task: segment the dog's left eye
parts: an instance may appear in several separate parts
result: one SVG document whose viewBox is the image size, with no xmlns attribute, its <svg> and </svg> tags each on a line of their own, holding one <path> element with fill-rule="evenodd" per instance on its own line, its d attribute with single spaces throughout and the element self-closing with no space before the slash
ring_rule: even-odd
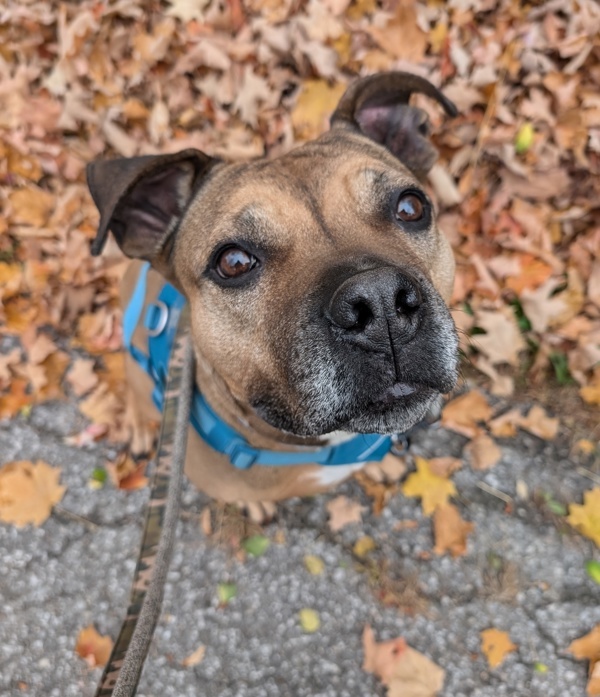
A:
<svg viewBox="0 0 600 697">
<path fill-rule="evenodd" d="M 215 263 L 215 268 L 218 275 L 224 279 L 233 279 L 239 277 L 253 269 L 258 264 L 258 259 L 253 255 L 239 247 L 231 246 L 221 251 L 217 257 Z"/>
</svg>

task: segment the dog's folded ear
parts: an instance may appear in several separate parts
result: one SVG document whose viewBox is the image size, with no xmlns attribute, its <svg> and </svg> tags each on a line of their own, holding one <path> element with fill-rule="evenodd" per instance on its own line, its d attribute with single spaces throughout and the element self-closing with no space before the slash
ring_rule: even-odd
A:
<svg viewBox="0 0 600 697">
<path fill-rule="evenodd" d="M 457 116 L 457 107 L 432 84 L 420 76 L 403 72 L 389 72 L 363 78 L 353 83 L 343 95 L 331 119 L 332 128 L 348 128 L 359 132 L 387 148 L 420 178 L 424 177 L 434 164 L 438 154 L 435 148 L 428 139 L 430 128 L 428 116 L 423 110 L 409 105 L 410 96 L 414 93 L 422 93 L 438 102 L 449 116 Z"/>
<path fill-rule="evenodd" d="M 194 148 L 172 154 L 142 156 L 93 162 L 87 166 L 87 178 L 89 189 L 100 213 L 99 229 L 91 247 L 92 255 L 100 255 L 110 229 L 126 256 L 148 260 L 160 269 L 166 265 L 172 246 L 175 230 L 191 198 L 206 174 L 217 161 Z"/>
</svg>

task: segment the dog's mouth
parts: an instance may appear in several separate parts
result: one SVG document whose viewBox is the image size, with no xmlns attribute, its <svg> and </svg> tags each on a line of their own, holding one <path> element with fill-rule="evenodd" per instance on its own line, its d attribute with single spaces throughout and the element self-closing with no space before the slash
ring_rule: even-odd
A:
<svg viewBox="0 0 600 697">
<path fill-rule="evenodd" d="M 426 385 L 415 383 L 399 382 L 395 382 L 376 397 L 369 400 L 363 406 L 363 412 L 367 414 L 381 414 L 396 409 L 400 409 L 407 412 L 416 406 L 440 394 L 440 391 Z"/>
</svg>

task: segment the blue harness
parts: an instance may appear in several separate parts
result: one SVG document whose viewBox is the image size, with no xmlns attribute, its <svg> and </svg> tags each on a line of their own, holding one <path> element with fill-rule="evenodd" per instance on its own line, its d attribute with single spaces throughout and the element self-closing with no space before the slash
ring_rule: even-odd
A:
<svg viewBox="0 0 600 697">
<path fill-rule="evenodd" d="M 241 435 L 219 417 L 208 404 L 196 386 L 191 411 L 191 422 L 200 437 L 216 451 L 227 456 L 234 467 L 244 470 L 255 464 L 271 466 L 314 464 L 330 466 L 355 464 L 371 461 L 380 461 L 392 448 L 395 443 L 393 435 L 359 434 L 340 444 L 320 447 L 300 447 L 292 451 L 274 451 L 255 448 Z M 155 383 L 152 398 L 157 408 L 162 412 L 163 398 L 167 377 L 169 359 L 180 313 L 186 301 L 185 297 L 170 284 L 165 282 L 155 303 L 148 306 L 143 322 L 148 334 L 148 349 L 147 354 L 132 345 L 133 334 L 140 321 L 145 303 L 147 274 L 151 264 L 146 263 L 142 267 L 135 289 L 123 317 L 124 344 L 131 355 Z"/>
</svg>

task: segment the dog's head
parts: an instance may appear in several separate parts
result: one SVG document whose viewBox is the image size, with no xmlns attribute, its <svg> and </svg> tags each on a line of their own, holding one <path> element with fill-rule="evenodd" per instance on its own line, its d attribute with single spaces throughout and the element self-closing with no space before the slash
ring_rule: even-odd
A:
<svg viewBox="0 0 600 697">
<path fill-rule="evenodd" d="M 298 435 L 319 436 L 336 430 L 385 433 L 404 431 L 421 419 L 438 395 L 453 388 L 457 373 L 457 337 L 446 303 L 451 293 L 454 265 L 450 247 L 437 227 L 433 207 L 420 182 L 438 155 L 428 139 L 428 121 L 425 112 L 408 104 L 411 93 L 420 91 L 440 102 L 451 116 L 456 108 L 426 80 L 404 73 L 391 73 L 360 79 L 347 90 L 332 118 L 331 131 L 277 159 L 227 165 L 193 149 L 174 154 L 96 162 L 88 167 L 88 182 L 102 219 L 93 250 L 98 254 L 110 229 L 126 255 L 147 260 L 185 293 L 191 306 L 192 330 L 199 361 L 223 383 L 243 410 L 250 409 L 275 428 Z"/>
</svg>

